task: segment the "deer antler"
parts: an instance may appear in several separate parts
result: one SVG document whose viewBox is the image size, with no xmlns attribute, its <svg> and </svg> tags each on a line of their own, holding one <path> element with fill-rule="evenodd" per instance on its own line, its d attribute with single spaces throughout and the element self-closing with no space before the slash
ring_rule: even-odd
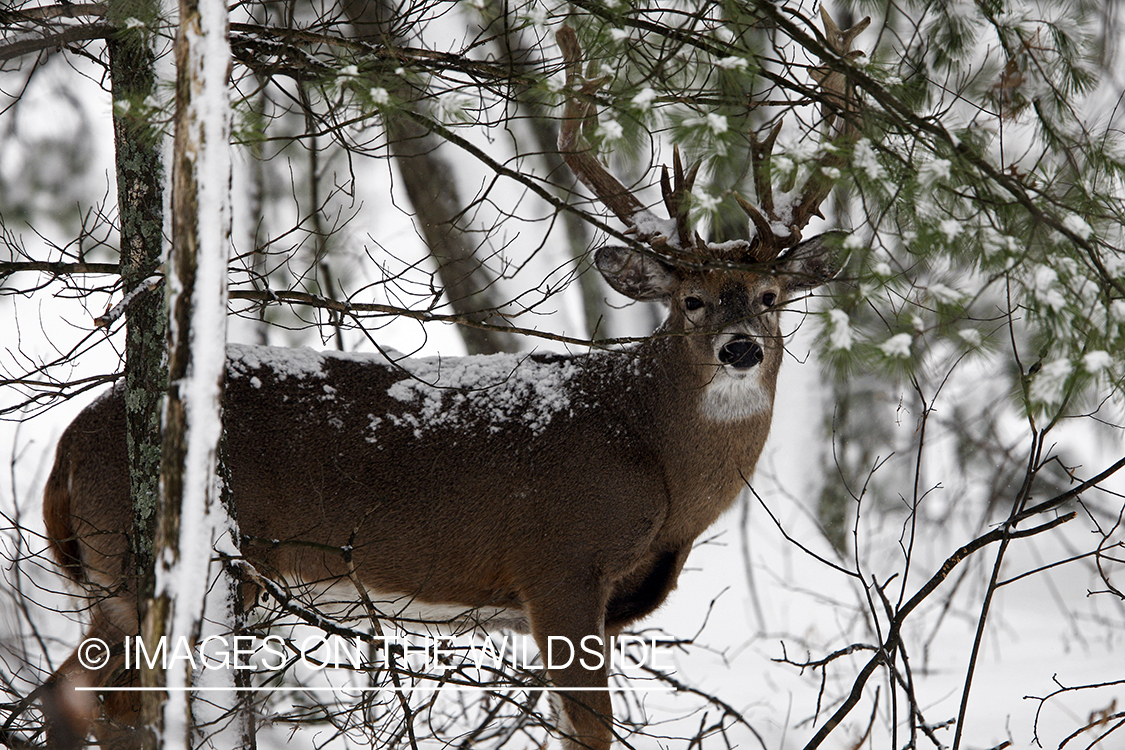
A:
<svg viewBox="0 0 1125 750">
<path fill-rule="evenodd" d="M 566 79 L 567 93 L 562 126 L 559 137 L 559 147 L 565 161 L 578 178 L 612 211 L 624 222 L 632 227 L 636 226 L 635 216 L 647 209 L 594 157 L 592 148 L 580 132 L 580 128 L 594 121 L 596 107 L 591 97 L 603 83 L 602 79 L 587 81 L 580 76 L 581 52 L 576 33 L 569 26 L 563 26 L 556 34 L 566 67 Z M 580 99 L 576 92 L 584 96 L 585 100 Z"/>
<path fill-rule="evenodd" d="M 592 95 L 606 82 L 604 78 L 588 80 L 581 77 L 581 50 L 574 29 L 564 25 L 555 33 L 567 70 L 567 95 L 559 139 L 559 148 L 564 160 L 580 181 L 641 240 L 655 247 L 678 244 L 680 249 L 688 249 L 692 246 L 690 229 L 686 220 L 687 207 L 684 197 L 691 188 L 698 166 L 691 167 L 685 175 L 680 164 L 678 150 L 674 154 L 675 187 L 669 185 L 666 168 L 662 177 L 665 204 L 671 214 L 671 221 L 659 219 L 606 169 L 582 133 L 595 123 L 595 106 Z"/>
<path fill-rule="evenodd" d="M 819 208 L 832 189 L 835 179 L 828 172 L 845 164 L 847 146 L 856 140 L 858 130 L 846 112 L 852 102 L 845 75 L 825 65 L 810 72 L 821 91 L 826 140 L 835 138 L 834 148 L 824 148 L 823 155 L 809 168 L 809 175 L 795 203 L 780 212 L 775 206 L 771 171 L 772 151 L 782 124 L 779 120 L 763 141 L 751 133 L 751 168 L 758 203 L 757 207 L 736 194 L 739 204 L 748 215 L 756 231 L 750 252 L 756 261 L 773 260 L 784 250 L 797 244 L 801 238 L 801 231 L 813 216 L 821 216 Z M 869 17 L 842 31 L 822 6 L 821 13 L 827 49 L 848 61 L 864 55 L 863 51 L 850 49 L 853 41 L 870 23 Z M 783 186 L 783 192 L 789 193 L 794 188 L 792 183 Z"/>
<path fill-rule="evenodd" d="M 688 219 L 688 197 L 699 169 L 698 163 L 684 170 L 678 148 L 674 148 L 671 178 L 667 167 L 662 167 L 661 188 L 670 220 L 660 220 L 607 170 L 583 135 L 595 122 L 594 94 L 605 82 L 605 78 L 586 79 L 581 76 L 581 50 L 574 29 L 563 25 L 556 34 L 567 71 L 567 96 L 558 145 L 565 161 L 583 184 L 629 228 L 628 232 L 655 248 L 667 248 L 700 256 L 744 257 L 757 262 L 768 262 L 800 242 L 802 231 L 831 190 L 835 180 L 829 173 L 845 163 L 848 142 L 855 142 L 858 132 L 851 118 L 844 116 L 851 103 L 845 74 L 825 66 L 811 72 L 823 94 L 824 138 L 836 140 L 810 168 L 809 175 L 795 202 L 779 207 L 774 200 L 772 176 L 772 152 L 783 122 L 777 121 L 763 141 L 751 134 L 751 168 L 758 205 L 752 204 L 739 195 L 735 196 L 756 230 L 754 239 L 716 245 L 705 242 L 694 232 Z M 842 31 L 822 8 L 826 48 L 847 61 L 865 54 L 850 47 L 854 40 L 870 23 L 870 17 Z M 794 192 L 795 173 L 781 188 L 784 193 Z"/>
<path fill-rule="evenodd" d="M 685 249 L 702 243 L 699 239 L 693 235 L 689 220 L 687 196 L 691 191 L 700 166 L 698 161 L 688 168 L 686 174 L 683 169 L 678 146 L 673 146 L 673 182 L 669 178 L 667 165 L 661 167 L 661 189 L 665 206 L 670 216 L 676 223 L 680 247 Z"/>
</svg>

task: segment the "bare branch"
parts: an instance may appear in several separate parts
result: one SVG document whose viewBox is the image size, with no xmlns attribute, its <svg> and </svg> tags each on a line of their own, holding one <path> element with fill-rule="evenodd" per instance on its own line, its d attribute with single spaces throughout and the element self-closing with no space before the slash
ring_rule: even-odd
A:
<svg viewBox="0 0 1125 750">
<path fill-rule="evenodd" d="M 106 313 L 94 319 L 95 327 L 104 328 L 109 326 L 124 314 L 130 305 L 141 295 L 157 288 L 164 280 L 163 276 L 152 276 L 142 281 L 137 287 L 127 293 L 121 301 Z"/>
<path fill-rule="evenodd" d="M 116 275 L 120 273 L 120 266 L 116 263 L 60 262 L 38 261 L 10 262 L 0 262 L 0 278 L 21 272 L 38 272 L 45 273 L 55 276 L 67 276 L 77 274 L 101 274 Z"/>
<path fill-rule="evenodd" d="M 1021 531 L 1012 531 L 1006 527 L 1000 527 L 971 541 L 954 552 L 927 582 L 907 603 L 897 610 L 882 646 L 863 668 L 853 683 L 852 689 L 842 704 L 806 745 L 804 750 L 812 750 L 819 747 L 859 702 L 863 694 L 863 689 L 877 667 L 887 661 L 891 653 L 898 647 L 902 625 L 911 612 L 935 590 L 960 563 L 975 552 L 995 542 L 1031 536 L 1048 531 L 1074 518 L 1075 513 L 1070 513 L 1033 528 Z"/>
<path fill-rule="evenodd" d="M 86 25 L 76 25 L 57 32 L 40 35 L 31 35 L 0 46 L 0 61 L 4 61 L 45 50 L 57 50 L 70 44 L 78 42 L 107 38 L 113 31 L 113 27 L 107 24 L 98 23 Z"/>
<path fill-rule="evenodd" d="M 71 3 L 67 2 L 54 5 L 40 6 L 17 10 L 0 10 L 0 24 L 13 24 L 28 21 L 38 21 L 62 18 L 76 18 L 89 16 L 98 17 L 105 17 L 107 10 L 105 3 Z"/>
</svg>

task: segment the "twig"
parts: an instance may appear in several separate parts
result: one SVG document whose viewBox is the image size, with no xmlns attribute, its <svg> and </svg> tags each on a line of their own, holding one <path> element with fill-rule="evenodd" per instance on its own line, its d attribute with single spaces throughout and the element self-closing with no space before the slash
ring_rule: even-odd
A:
<svg viewBox="0 0 1125 750">
<path fill-rule="evenodd" d="M 797 540 L 788 534 L 778 519 L 764 502 L 755 490 L 748 479 L 740 473 L 741 478 L 746 486 L 766 511 L 785 539 L 796 546 L 815 559 L 839 572 L 854 578 L 859 578 L 860 574 L 854 571 L 849 570 L 833 562 L 814 552 L 803 545 Z"/>
<path fill-rule="evenodd" d="M 747 720 L 740 711 L 716 696 L 684 683 L 665 673 L 642 663 L 639 668 L 660 680 L 674 687 L 678 691 L 694 694 L 703 698 L 740 724 L 746 727 L 754 736 L 765 750 L 767 746 L 763 738 L 758 732 Z"/>
<path fill-rule="evenodd" d="M 0 262 L 0 279 L 18 272 L 37 272 L 60 276 L 76 274 L 111 274 L 115 275 L 120 273 L 120 267 L 118 263 L 56 262 L 30 261 L 21 262 Z"/>
<path fill-rule="evenodd" d="M 879 647 L 869 644 L 853 644 L 842 649 L 837 650 L 833 652 L 821 659 L 798 662 L 793 660 L 788 657 L 783 643 L 783 656 L 780 658 L 772 658 L 771 661 L 778 663 L 787 664 L 801 668 L 803 670 L 809 668 L 815 669 L 823 667 L 839 658 L 849 655 L 858 651 L 878 651 Z"/>
<path fill-rule="evenodd" d="M 1072 519 L 1076 514 L 1072 512 L 1030 529 L 1019 531 L 1012 531 L 1005 527 L 998 528 L 967 543 L 952 554 L 941 567 L 911 599 L 897 611 L 882 647 L 872 657 L 859 673 L 848 696 L 837 710 L 805 746 L 804 750 L 817 749 L 858 703 L 862 696 L 864 687 L 875 670 L 898 645 L 902 625 L 907 616 L 943 582 L 957 565 L 973 553 L 990 544 L 1001 540 L 1028 537 L 1050 530 Z"/>
<path fill-rule="evenodd" d="M 123 315 L 131 304 L 139 297 L 147 292 L 153 291 L 163 283 L 164 279 L 163 275 L 153 275 L 143 280 L 132 290 L 127 293 L 120 302 L 104 314 L 94 319 L 95 327 L 107 328 Z"/>
</svg>

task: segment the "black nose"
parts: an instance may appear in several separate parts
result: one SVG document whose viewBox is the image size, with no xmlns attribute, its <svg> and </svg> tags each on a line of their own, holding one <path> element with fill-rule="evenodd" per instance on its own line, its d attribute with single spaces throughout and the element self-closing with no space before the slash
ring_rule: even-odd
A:
<svg viewBox="0 0 1125 750">
<path fill-rule="evenodd" d="M 722 347 L 719 353 L 719 359 L 723 364 L 732 366 L 738 369 L 750 369 L 763 361 L 764 353 L 761 347 L 756 343 L 749 339 L 742 338 L 733 340 Z"/>
</svg>

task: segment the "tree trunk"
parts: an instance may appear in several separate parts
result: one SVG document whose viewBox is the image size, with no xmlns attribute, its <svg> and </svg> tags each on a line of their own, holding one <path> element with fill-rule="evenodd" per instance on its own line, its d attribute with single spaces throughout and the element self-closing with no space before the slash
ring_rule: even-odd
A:
<svg viewBox="0 0 1125 750">
<path fill-rule="evenodd" d="M 160 271 L 163 234 L 163 173 L 160 150 L 160 134 L 148 117 L 138 113 L 146 99 L 155 93 L 154 55 L 145 28 L 124 29 L 107 41 L 112 91 L 116 173 L 120 227 L 120 261 L 123 289 L 126 296 Z M 153 542 L 158 504 L 161 455 L 161 407 L 166 386 L 164 290 L 159 286 L 134 298 L 126 311 L 125 398 L 133 531 L 130 537 L 133 569 L 136 573 L 139 616 L 143 621 L 145 606 L 153 592 Z M 149 9 L 155 17 L 156 7 Z"/>
<path fill-rule="evenodd" d="M 168 337 L 169 384 L 164 414 L 161 505 L 154 548 L 157 563 L 154 597 L 144 619 L 143 634 L 151 647 L 164 638 L 168 653 L 189 653 L 202 635 L 204 607 L 210 581 L 211 553 L 219 544 L 229 557 L 236 552 L 236 532 L 222 500 L 216 460 L 221 436 L 220 406 L 225 367 L 227 272 L 230 237 L 230 148 L 231 109 L 229 93 L 230 53 L 227 10 L 223 0 L 179 0 L 180 24 L 175 46 L 176 75 L 175 124 L 172 169 L 172 248 L 167 269 L 169 298 Z M 169 689 L 150 694 L 163 700 L 163 706 L 147 705 L 145 718 L 165 748 L 191 748 L 194 744 L 192 713 L 186 690 L 194 679 L 188 660 L 142 672 L 143 685 Z M 223 580 L 213 588 L 229 598 L 235 586 L 224 571 Z M 226 700 L 212 693 L 208 696 L 221 705 Z M 231 607 L 226 605 L 223 616 L 229 620 Z"/>
<path fill-rule="evenodd" d="M 126 295 L 160 270 L 163 233 L 163 173 L 160 151 L 160 135 L 148 117 L 128 114 L 155 92 L 154 55 L 142 30 L 133 29 L 111 38 L 108 43 L 112 89 L 115 102 L 130 102 L 130 107 L 115 105 L 113 117 L 121 249 L 120 254 L 123 287 Z M 160 408 L 166 385 L 164 295 L 161 287 L 137 296 L 127 309 L 125 380 L 132 505 L 134 509 L 133 563 L 141 581 L 140 600 L 151 594 L 152 541 L 155 525 L 160 459 Z"/>
<path fill-rule="evenodd" d="M 385 125 L 391 152 L 399 164 L 404 187 L 415 212 L 415 220 L 437 265 L 439 278 L 454 312 L 476 322 L 495 322 L 494 311 L 501 303 L 495 292 L 493 278 L 475 254 L 476 249 L 456 223 L 464 208 L 457 189 L 454 168 L 441 156 L 439 148 L 443 141 L 409 118 L 387 115 Z M 341 0 L 343 10 L 358 38 L 393 47 L 403 45 L 395 8 L 386 0 Z M 484 354 L 517 350 L 518 344 L 514 337 L 505 333 L 464 326 L 460 329 L 469 354 Z M 402 87 L 395 92 L 405 107 L 414 106 L 417 97 L 413 90 Z"/>
</svg>

